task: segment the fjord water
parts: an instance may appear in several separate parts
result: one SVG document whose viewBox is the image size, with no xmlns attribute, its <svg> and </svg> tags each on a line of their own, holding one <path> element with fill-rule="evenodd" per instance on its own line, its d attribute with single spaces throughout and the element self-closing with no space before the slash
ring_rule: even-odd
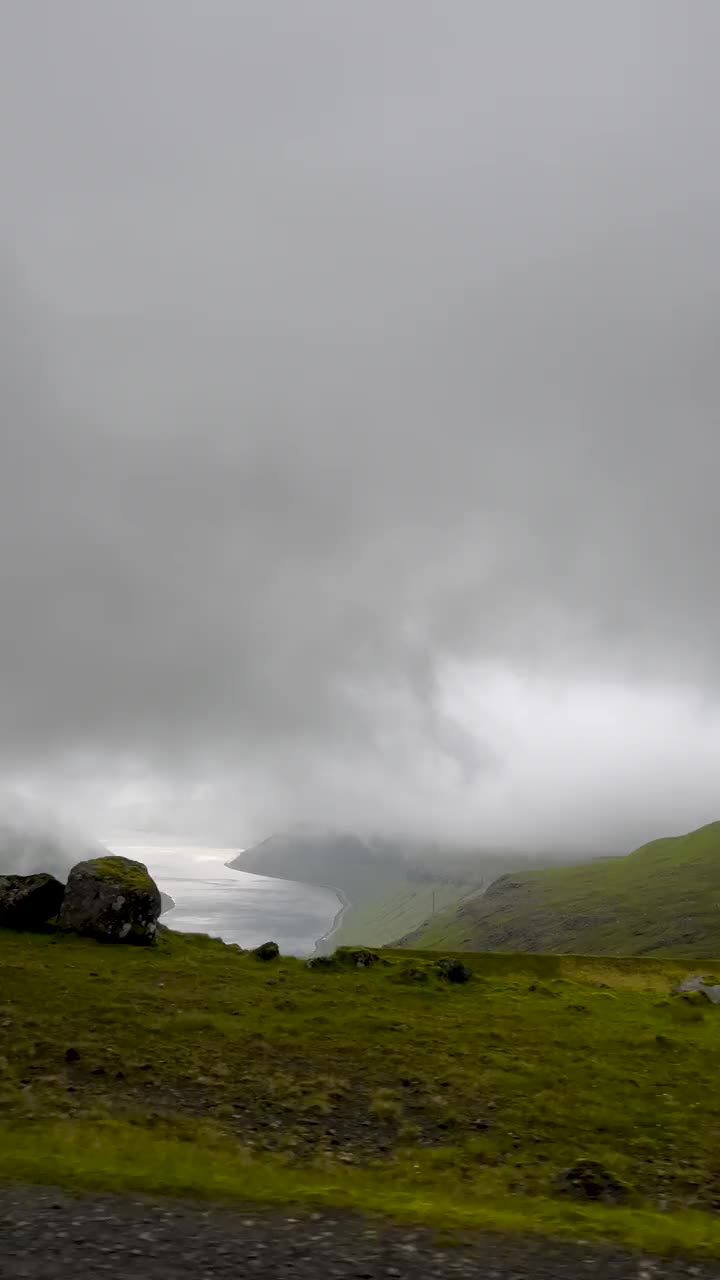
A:
<svg viewBox="0 0 720 1280">
<path fill-rule="evenodd" d="M 331 929 L 340 908 L 338 897 L 332 890 L 233 870 L 224 864 L 240 852 L 235 848 L 129 843 L 110 840 L 108 844 L 112 852 L 144 862 L 161 890 L 170 895 L 177 905 L 163 916 L 163 923 L 173 930 L 206 933 L 249 949 L 271 939 L 276 941 L 284 954 L 303 956 L 312 954 L 316 942 Z"/>
</svg>

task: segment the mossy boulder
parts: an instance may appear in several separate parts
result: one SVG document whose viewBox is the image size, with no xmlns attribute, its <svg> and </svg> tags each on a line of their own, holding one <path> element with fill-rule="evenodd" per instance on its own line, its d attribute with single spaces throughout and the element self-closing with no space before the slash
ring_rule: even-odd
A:
<svg viewBox="0 0 720 1280">
<path fill-rule="evenodd" d="M 280 954 L 278 944 L 273 941 L 268 941 L 255 948 L 253 953 L 259 960 L 266 961 L 270 961 L 278 958 Z"/>
<path fill-rule="evenodd" d="M 17 875 L 0 876 L 0 926 L 25 930 L 41 928 L 59 913 L 63 899 L 64 887 L 53 875 L 42 873 L 25 876 Z"/>
<path fill-rule="evenodd" d="M 60 915 L 60 924 L 67 929 L 104 941 L 125 942 L 148 945 L 155 941 L 161 905 L 160 892 L 144 864 L 124 857 L 109 855 L 78 863 L 70 872 Z"/>
</svg>

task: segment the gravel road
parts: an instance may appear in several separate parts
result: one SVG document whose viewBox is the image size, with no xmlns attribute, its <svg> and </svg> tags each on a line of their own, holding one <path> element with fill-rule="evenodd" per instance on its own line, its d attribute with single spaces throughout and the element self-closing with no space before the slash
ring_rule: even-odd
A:
<svg viewBox="0 0 720 1280">
<path fill-rule="evenodd" d="M 523 1242 L 487 1237 L 450 1246 L 438 1244 L 428 1231 L 382 1225 L 350 1214 L 264 1211 L 255 1207 L 232 1211 L 191 1202 L 145 1200 L 134 1196 L 72 1195 L 49 1188 L 0 1187 L 0 1277 L 4 1280 L 104 1280 L 108 1277 L 126 1280 L 210 1280 L 290 1277 L 294 1280 L 460 1280 L 471 1277 L 486 1280 L 581 1280 L 598 1276 L 606 1280 L 720 1280 L 720 1265 L 677 1260 L 655 1261 L 619 1249 L 535 1240 Z"/>
</svg>

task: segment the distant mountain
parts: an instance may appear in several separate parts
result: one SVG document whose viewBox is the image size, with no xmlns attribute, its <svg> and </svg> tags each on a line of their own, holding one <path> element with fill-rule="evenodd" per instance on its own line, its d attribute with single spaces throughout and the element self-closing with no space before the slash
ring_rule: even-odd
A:
<svg viewBox="0 0 720 1280">
<path fill-rule="evenodd" d="M 490 951 L 575 953 L 579 954 L 720 956 L 720 821 L 683 836 L 657 840 L 624 857 L 601 859 L 586 864 L 501 875 L 484 894 L 457 904 L 402 938 L 401 945 L 421 948 Z"/>
<path fill-rule="evenodd" d="M 352 832 L 302 829 L 272 836 L 238 855 L 227 864 L 238 870 L 338 889 L 350 903 L 337 932 L 332 937 L 332 945 L 366 944 L 375 947 L 394 941 L 404 932 L 416 929 L 445 911 L 471 901 L 510 866 L 522 870 L 551 864 L 559 860 L 551 855 L 532 855 L 502 851 L 449 851 L 437 845 L 371 836 L 364 837 Z"/>
<path fill-rule="evenodd" d="M 339 831 L 311 831 L 303 829 L 274 835 L 243 852 L 229 862 L 230 867 L 251 873 L 342 889 L 349 898 L 364 893 L 371 885 L 395 879 L 401 862 L 400 851 L 391 849 L 388 845 L 375 845 L 355 834 Z"/>
</svg>

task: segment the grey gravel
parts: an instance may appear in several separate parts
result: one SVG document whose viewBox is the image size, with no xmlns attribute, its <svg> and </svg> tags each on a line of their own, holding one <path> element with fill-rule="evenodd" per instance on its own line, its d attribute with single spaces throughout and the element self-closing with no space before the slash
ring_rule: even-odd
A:
<svg viewBox="0 0 720 1280">
<path fill-rule="evenodd" d="M 159 1280 L 292 1277 L 296 1280 L 390 1280 L 436 1280 L 481 1277 L 485 1280 L 566 1280 L 597 1277 L 606 1280 L 651 1280 L 720 1280 L 720 1265 L 685 1259 L 657 1260 L 619 1249 L 583 1243 L 561 1243 L 534 1238 L 522 1240 L 484 1236 L 441 1245 L 430 1231 L 384 1224 L 346 1213 L 262 1210 L 255 1207 L 230 1210 L 195 1202 L 151 1200 L 135 1196 L 73 1195 L 49 1188 L 0 1187 L 0 1277 L 4 1280 L 89 1280 L 109 1277 Z"/>
</svg>

